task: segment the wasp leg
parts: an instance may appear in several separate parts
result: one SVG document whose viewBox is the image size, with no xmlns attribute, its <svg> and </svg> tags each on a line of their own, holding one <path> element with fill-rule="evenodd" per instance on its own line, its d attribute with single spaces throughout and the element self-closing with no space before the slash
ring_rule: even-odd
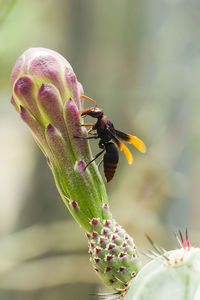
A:
<svg viewBox="0 0 200 300">
<path fill-rule="evenodd" d="M 98 169 L 103 161 L 103 157 L 98 164 Z"/>
<path fill-rule="evenodd" d="M 97 134 L 95 133 L 91 133 L 89 130 L 88 133 L 89 134 L 93 136 L 97 136 Z"/>
<path fill-rule="evenodd" d="M 80 126 L 93 126 L 95 124 L 93 123 L 88 123 L 84 124 L 80 124 Z"/>
<path fill-rule="evenodd" d="M 104 148 L 103 150 L 99 152 L 99 153 L 95 155 L 94 159 L 91 160 L 85 167 L 85 169 L 94 161 L 102 154 L 104 154 L 102 153 L 106 150 Z"/>
<path fill-rule="evenodd" d="M 92 135 L 96 135 L 94 134 L 92 134 L 91 131 L 95 130 L 95 129 L 94 125 L 96 124 L 88 123 L 86 124 L 82 124 L 79 126 L 93 126 L 87 131 L 89 135 L 90 132 Z"/>
<path fill-rule="evenodd" d="M 98 135 L 90 132 L 94 130 L 95 129 L 91 128 L 87 131 L 88 133 L 89 134 L 94 135 Z"/>
</svg>

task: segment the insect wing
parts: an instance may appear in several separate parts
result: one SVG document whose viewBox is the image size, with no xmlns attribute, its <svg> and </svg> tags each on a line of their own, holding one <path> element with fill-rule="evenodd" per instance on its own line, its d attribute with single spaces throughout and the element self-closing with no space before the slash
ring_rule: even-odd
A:
<svg viewBox="0 0 200 300">
<path fill-rule="evenodd" d="M 130 151 L 121 141 L 116 135 L 111 132 L 110 132 L 112 136 L 112 138 L 114 141 L 118 146 L 121 151 L 124 151 L 124 153 L 126 157 L 129 164 L 132 164 L 133 163 L 133 159 L 132 155 Z"/>
<path fill-rule="evenodd" d="M 146 146 L 143 142 L 143 141 L 138 138 L 138 137 L 130 135 L 131 134 L 127 134 L 117 130 L 115 130 L 115 134 L 118 135 L 116 136 L 122 139 L 136 147 L 139 151 L 143 153 L 146 152 Z"/>
</svg>

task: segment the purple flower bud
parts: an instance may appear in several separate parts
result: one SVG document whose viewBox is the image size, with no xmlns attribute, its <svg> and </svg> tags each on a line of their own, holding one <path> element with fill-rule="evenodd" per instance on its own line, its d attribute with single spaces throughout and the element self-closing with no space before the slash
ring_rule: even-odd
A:
<svg viewBox="0 0 200 300">
<path fill-rule="evenodd" d="M 65 123 L 63 119 L 63 105 L 62 100 L 60 96 L 60 94 L 58 90 L 54 85 L 50 84 L 42 84 L 38 91 L 37 98 L 39 107 L 45 117 L 47 124 L 52 123 L 58 129 L 61 131 L 64 137 L 66 134 L 66 130 Z"/>
<path fill-rule="evenodd" d="M 97 227 L 99 224 L 99 219 L 95 218 L 93 218 L 90 222 L 90 223 L 93 227 Z"/>
<path fill-rule="evenodd" d="M 110 234 L 110 230 L 107 228 L 103 228 L 101 232 L 102 235 L 108 236 Z"/>
<path fill-rule="evenodd" d="M 101 247 L 105 248 L 107 244 L 108 240 L 106 238 L 101 237 L 100 236 L 99 243 L 101 246 Z"/>
<path fill-rule="evenodd" d="M 115 253 L 116 251 L 116 245 L 111 243 L 109 244 L 108 244 L 107 248 L 110 253 Z"/>
<path fill-rule="evenodd" d="M 108 211 L 109 207 L 107 203 L 103 203 L 102 206 L 102 207 L 104 211 Z"/>
<path fill-rule="evenodd" d="M 114 243 L 119 245 L 121 242 L 121 240 L 119 236 L 115 234 L 113 234 L 111 238 L 111 239 Z"/>
<path fill-rule="evenodd" d="M 124 275 L 127 273 L 127 268 L 125 267 L 120 267 L 120 273 Z"/>
<path fill-rule="evenodd" d="M 91 234 L 94 240 L 95 239 L 98 237 L 98 233 L 93 231 Z"/>
<path fill-rule="evenodd" d="M 95 256 L 94 261 L 97 265 L 98 264 L 100 263 L 101 259 L 96 257 Z"/>
<path fill-rule="evenodd" d="M 47 154 L 49 153 L 48 147 L 46 142 L 46 138 L 45 137 L 43 128 L 41 127 L 39 123 L 29 111 L 29 110 L 24 107 L 21 104 L 20 106 L 20 116 L 22 120 L 26 123 L 31 130 L 36 140 L 41 146 L 43 148 L 44 148 Z"/>
<path fill-rule="evenodd" d="M 111 228 L 112 224 L 111 220 L 105 220 L 104 222 L 104 226 L 110 228 Z"/>
<path fill-rule="evenodd" d="M 90 242 L 90 247 L 93 248 L 94 248 L 95 244 L 94 242 Z"/>
<path fill-rule="evenodd" d="M 73 200 L 74 201 L 70 201 L 70 203 L 73 209 L 77 209 L 78 207 L 78 206 L 77 202 Z"/>
<path fill-rule="evenodd" d="M 106 267 L 106 268 L 105 272 L 110 273 L 112 272 L 112 268 L 110 267 Z"/>
<path fill-rule="evenodd" d="M 102 249 L 97 247 L 95 249 L 95 254 L 99 256 L 100 258 L 102 255 Z"/>
<path fill-rule="evenodd" d="M 86 235 L 89 240 L 91 237 L 90 233 L 88 232 L 86 232 Z"/>
<path fill-rule="evenodd" d="M 73 138 L 76 137 L 81 137 L 84 129 L 81 127 L 80 123 L 80 119 L 79 112 L 77 106 L 74 101 L 70 97 L 65 103 L 63 109 L 64 114 L 63 114 L 68 133 L 71 138 L 70 141 L 73 145 L 76 152 L 80 157 L 86 156 L 87 154 L 88 149 L 87 148 L 87 141 L 81 138 Z"/>
<path fill-rule="evenodd" d="M 118 257 L 124 262 L 127 262 L 128 260 L 128 258 L 126 254 L 122 252 L 121 252 Z"/>
<path fill-rule="evenodd" d="M 75 73 L 71 70 L 73 69 L 66 68 L 65 71 L 65 78 L 68 89 L 70 89 L 72 92 L 72 94 L 76 104 L 80 110 L 80 102 L 79 100 L 82 94 L 83 94 L 80 86 L 77 85 L 77 79 Z"/>
<path fill-rule="evenodd" d="M 35 85 L 33 79 L 29 76 L 26 75 L 19 78 L 16 82 L 14 86 L 14 94 L 21 100 L 21 104 L 29 109 L 35 117 L 39 120 L 41 120 L 41 115 L 38 108 L 36 103 L 34 99 L 35 99 L 35 95 L 34 95 L 36 88 L 35 90 Z"/>
<path fill-rule="evenodd" d="M 76 171 L 77 169 L 79 173 L 81 173 L 85 172 L 85 166 L 86 166 L 84 162 L 85 161 L 79 160 L 81 161 L 76 162 L 75 167 Z"/>
<path fill-rule="evenodd" d="M 112 263 L 114 261 L 114 257 L 111 255 L 107 255 L 105 259 L 106 259 L 107 262 Z"/>
</svg>

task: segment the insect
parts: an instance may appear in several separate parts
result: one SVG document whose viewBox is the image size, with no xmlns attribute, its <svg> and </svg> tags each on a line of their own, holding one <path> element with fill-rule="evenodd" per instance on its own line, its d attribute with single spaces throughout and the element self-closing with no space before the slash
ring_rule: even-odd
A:
<svg viewBox="0 0 200 300">
<path fill-rule="evenodd" d="M 116 144 L 120 150 L 124 152 L 129 164 L 132 164 L 133 160 L 132 154 L 122 141 L 122 140 L 127 142 L 135 146 L 139 151 L 143 153 L 146 151 L 146 147 L 144 143 L 140 139 L 135 136 L 125 133 L 115 129 L 112 122 L 104 115 L 103 110 L 97 107 L 97 103 L 92 99 L 84 95 L 82 97 L 94 103 L 94 107 L 86 109 L 80 111 L 81 116 L 90 116 L 97 119 L 96 123 L 81 124 L 81 126 L 90 126 L 92 127 L 88 130 L 88 134 L 93 134 L 85 139 L 100 139 L 98 144 L 100 149 L 103 149 L 86 165 L 85 169 L 95 160 L 101 155 L 105 152 L 104 156 L 100 163 L 103 161 L 104 168 L 104 172 L 107 182 L 111 181 L 115 174 L 117 166 L 119 159 L 118 150 Z M 92 133 L 92 131 L 96 131 L 96 133 Z"/>
</svg>

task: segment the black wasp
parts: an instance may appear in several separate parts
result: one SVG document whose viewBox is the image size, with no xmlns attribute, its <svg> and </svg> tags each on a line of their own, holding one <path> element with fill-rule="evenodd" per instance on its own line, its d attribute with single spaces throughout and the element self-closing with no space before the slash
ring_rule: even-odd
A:
<svg viewBox="0 0 200 300">
<path fill-rule="evenodd" d="M 123 150 L 127 159 L 129 164 L 132 164 L 133 160 L 132 154 L 129 150 L 121 140 L 125 141 L 133 145 L 140 151 L 143 153 L 146 151 L 146 147 L 144 143 L 138 138 L 129 134 L 127 134 L 115 129 L 112 122 L 104 115 L 103 110 L 97 107 L 97 103 L 92 99 L 84 95 L 82 97 L 91 101 L 96 105 L 90 108 L 86 109 L 80 111 L 82 117 L 87 115 L 97 119 L 97 122 L 94 124 L 92 123 L 80 125 L 83 126 L 92 126 L 87 132 L 93 135 L 85 139 L 100 139 L 98 144 L 100 149 L 103 149 L 86 165 L 85 169 L 95 160 L 102 154 L 105 153 L 101 162 L 103 161 L 104 169 L 104 173 L 108 183 L 113 177 L 116 171 L 117 166 L 119 158 L 118 151 L 116 144 L 120 150 Z M 96 129 L 96 133 L 90 133 Z"/>
</svg>

